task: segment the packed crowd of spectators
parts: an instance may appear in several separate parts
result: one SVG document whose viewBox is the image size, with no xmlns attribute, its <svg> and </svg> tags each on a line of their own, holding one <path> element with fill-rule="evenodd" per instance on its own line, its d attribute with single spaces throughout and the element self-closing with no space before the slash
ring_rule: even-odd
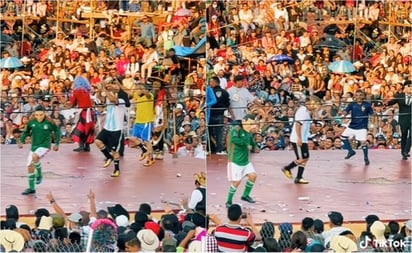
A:
<svg viewBox="0 0 412 253">
<path fill-rule="evenodd" d="M 88 195 L 90 210 L 66 215 L 51 194 L 47 196 L 53 209 L 40 208 L 35 211 L 35 223 L 32 227 L 20 221 L 18 208 L 14 205 L 6 206 L 6 218 L 1 221 L 0 242 L 1 252 L 8 252 L 12 251 L 19 252 L 31 251 L 36 252 L 87 252 L 122 252 L 244 252 L 327 252 L 331 250 L 338 252 L 410 252 L 412 239 L 412 219 L 405 222 L 390 221 L 386 222 L 380 221 L 378 216 L 371 214 L 365 217 L 365 229 L 359 233 L 353 231 L 345 225 L 343 214 L 337 211 L 331 211 L 327 214 L 328 220 L 317 219 L 313 217 L 304 217 L 301 223 L 294 226 L 287 222 L 277 224 L 267 221 L 259 226 L 253 222 L 253 214 L 242 212 L 241 206 L 235 204 L 228 208 L 226 218 L 211 214 L 207 216 L 198 212 L 191 213 L 186 210 L 173 210 L 167 206 L 159 220 L 153 218 L 150 204 L 142 203 L 133 217 L 120 204 L 96 211 L 94 195 L 92 191 Z"/>
<path fill-rule="evenodd" d="M 85 12 L 91 12 L 90 1 L 75 1 L 68 3 L 63 14 L 75 23 L 65 22 L 58 24 L 47 17 L 56 17 L 57 1 L 35 1 L 26 5 L 12 1 L 0 1 L 0 9 L 3 17 L 8 17 L 1 21 L 2 38 L 7 38 L 2 45 L 2 60 L 11 57 L 18 57 L 24 65 L 18 68 L 3 67 L 0 74 L 1 96 L 1 143 L 14 144 L 36 105 L 42 105 L 60 128 L 63 143 L 71 142 L 70 134 L 75 126 L 78 115 L 78 108 L 72 108 L 69 101 L 75 76 L 81 67 L 82 75 L 86 75 L 92 87 L 91 94 L 94 104 L 97 133 L 101 128 L 105 111 L 104 102 L 98 100 L 96 94 L 102 91 L 102 83 L 109 77 L 118 79 L 124 89 L 133 90 L 136 82 L 142 82 L 155 93 L 153 86 L 155 81 L 159 82 L 165 95 L 164 99 L 163 140 L 171 151 L 176 152 L 178 148 L 185 146 L 184 123 L 191 122 L 191 129 L 196 135 L 192 136 L 202 149 L 206 142 L 204 122 L 202 115 L 204 104 L 206 62 L 204 53 L 189 55 L 184 57 L 175 55 L 174 46 L 195 47 L 206 34 L 205 4 L 200 1 L 170 1 L 159 10 L 156 1 L 96 1 L 95 12 L 107 14 L 107 18 L 96 19 L 95 29 L 91 32 L 86 24 L 76 22 L 83 20 L 81 14 Z M 126 16 L 115 15 L 119 10 L 149 14 L 135 20 L 131 31 L 135 31 L 132 36 L 126 36 L 129 22 Z M 124 127 L 130 131 L 134 118 L 134 103 Z M 18 15 L 26 12 L 27 18 L 22 20 Z M 153 18 L 165 17 L 155 24 Z M 45 10 L 43 5 L 48 6 Z"/>
<path fill-rule="evenodd" d="M 318 96 L 322 101 L 315 116 L 311 129 L 310 149 L 342 149 L 342 143 L 338 137 L 348 122 L 342 115 L 347 103 L 351 101 L 356 90 L 360 89 L 365 92 L 367 101 L 372 103 L 376 115 L 370 118 L 368 137 L 370 148 L 397 149 L 400 145 L 399 111 L 397 106 L 386 106 L 388 102 L 407 85 L 412 82 L 412 71 L 411 26 L 401 24 L 411 23 L 412 13 L 410 2 L 400 1 L 395 4 L 387 1 L 359 1 L 359 6 L 355 6 L 355 1 L 331 1 L 213 1 L 207 6 L 208 28 L 208 46 L 207 59 L 210 64 L 209 75 L 218 77 L 220 88 L 229 91 L 231 87 L 236 85 L 236 78 L 240 76 L 242 83 L 241 87 L 247 88 L 253 99 L 248 96 L 239 96 L 244 104 L 237 102 L 225 106 L 221 103 L 215 106 L 215 110 L 237 107 L 244 110 L 246 114 L 254 114 L 261 130 L 254 136 L 263 150 L 279 150 L 290 149 L 289 138 L 295 109 L 297 104 L 295 99 L 302 94 Z M 346 60 L 354 67 L 354 71 L 334 71 L 329 68 L 331 63 Z M 225 123 L 215 123 L 212 133 L 223 131 L 223 138 L 218 134 L 211 137 L 219 140 L 224 143 L 227 128 Z M 390 21 L 393 14 L 402 26 L 391 26 L 390 30 L 384 22 Z M 219 114 L 220 122 L 236 119 L 229 112 Z M 217 125 L 223 126 L 222 130 L 216 130 Z M 360 144 L 352 143 L 355 147 Z"/>
</svg>

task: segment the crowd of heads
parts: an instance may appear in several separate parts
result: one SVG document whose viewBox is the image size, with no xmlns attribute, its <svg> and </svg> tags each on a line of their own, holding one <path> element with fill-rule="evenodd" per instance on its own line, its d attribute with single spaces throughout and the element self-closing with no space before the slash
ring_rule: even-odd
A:
<svg viewBox="0 0 412 253">
<path fill-rule="evenodd" d="M 358 90 L 364 91 L 366 101 L 372 103 L 377 116 L 370 119 L 368 141 L 370 148 L 399 149 L 400 134 L 398 108 L 385 105 L 398 93 L 409 92 L 412 81 L 411 54 L 411 29 L 407 26 L 393 26 L 390 35 L 386 32 L 387 26 L 379 21 L 388 17 L 391 11 L 404 11 L 409 15 L 403 15 L 402 22 L 410 22 L 411 7 L 409 3 L 401 2 L 396 8 L 387 2 L 367 1 L 355 8 L 355 1 L 306 2 L 302 1 L 238 1 L 232 2 L 212 1 L 207 10 L 209 33 L 207 59 L 211 65 L 209 75 L 218 77 L 221 88 L 228 89 L 240 81 L 261 104 L 251 103 L 245 110 L 254 115 L 258 128 L 256 139 L 264 150 L 290 149 L 289 138 L 295 109 L 301 96 L 318 96 L 321 100 L 316 111 L 308 145 L 312 149 L 342 149 L 342 144 L 338 137 L 349 121 L 341 116 L 348 103 L 355 100 L 355 95 Z M 341 61 L 353 66 L 353 70 L 335 69 L 331 65 Z M 354 32 L 355 18 L 358 28 L 361 32 Z M 358 147 L 359 143 L 353 142 L 353 146 Z M 373 15 L 379 9 L 378 16 Z"/>
<path fill-rule="evenodd" d="M 13 251 L 20 252 L 32 250 L 36 252 L 86 252 L 86 248 L 95 252 L 136 252 L 140 250 L 147 252 L 180 252 L 184 250 L 191 252 L 217 252 L 228 245 L 229 241 L 236 247 L 244 247 L 246 252 L 291 252 L 295 251 L 318 252 L 324 252 L 331 250 L 338 252 L 372 251 L 385 252 L 410 252 L 412 233 L 412 219 L 404 222 L 392 221 L 382 222 L 377 215 L 371 214 L 366 216 L 364 221 L 365 227 L 359 234 L 346 227 L 343 214 L 338 211 L 329 211 L 327 220 L 310 217 L 304 217 L 299 225 L 286 222 L 275 224 L 269 220 L 260 225 L 257 231 L 250 229 L 257 224 L 249 224 L 252 214 L 245 212 L 240 205 L 234 204 L 227 209 L 227 217 L 212 218 L 195 213 L 183 214 L 177 210 L 162 214 L 159 220 L 153 218 L 152 207 L 147 203 L 142 203 L 134 214 L 127 211 L 123 206 L 119 204 L 97 211 L 95 217 L 91 217 L 89 212 L 83 211 L 71 214 L 65 217 L 57 213 L 51 213 L 47 208 L 40 208 L 35 211 L 35 220 L 33 227 L 21 222 L 18 208 L 14 205 L 7 206 L 5 212 L 5 219 L 1 221 L 0 244 L 2 251 L 8 252 Z M 251 240 L 226 241 L 221 233 L 220 226 L 226 226 L 232 230 L 224 231 L 231 240 L 240 227 L 249 233 Z"/>
<path fill-rule="evenodd" d="M 263 223 L 257 233 L 249 226 L 248 216 L 254 214 L 245 213 L 241 206 L 235 204 L 228 208 L 227 217 L 230 225 L 224 224 L 219 224 L 215 229 L 211 229 L 211 236 L 208 240 L 209 244 L 208 252 L 213 252 L 222 251 L 222 249 L 235 248 L 239 249 L 244 247 L 244 251 L 251 252 L 327 252 L 331 251 L 336 252 L 365 252 L 369 251 L 378 252 L 409 252 L 411 245 L 411 233 L 412 219 L 405 222 L 390 221 L 386 222 L 381 221 L 377 215 L 371 214 L 366 216 L 364 221 L 365 227 L 359 233 L 352 230 L 346 226 L 343 214 L 338 211 L 330 211 L 327 215 L 328 219 L 317 219 L 313 217 L 304 217 L 300 224 L 293 224 L 286 222 L 275 224 L 269 220 Z M 247 237 L 238 237 L 241 233 L 240 227 L 245 228 L 253 240 L 245 239 Z M 225 230 L 220 229 L 219 226 L 226 226 Z M 239 227 L 234 224 L 241 225 Z M 215 238 L 212 236 L 216 234 Z"/>
<path fill-rule="evenodd" d="M 51 2 L 46 15 L 38 13 L 37 3 L 25 6 L 20 4 L 14 4 L 7 2 L 1 2 L 0 11 L 9 19 L 1 21 L 2 36 L 11 40 L 2 45 L 2 59 L 13 57 L 19 58 L 24 66 L 16 68 L 6 67 L 1 69 L 1 143 L 13 144 L 25 126 L 34 108 L 38 105 L 42 105 L 61 130 L 62 142 L 71 142 L 70 134 L 73 130 L 76 119 L 76 110 L 70 107 L 69 97 L 73 89 L 75 77 L 81 75 L 88 81 L 87 85 L 93 100 L 96 116 L 104 115 L 105 107 L 97 96 L 103 89 L 103 82 L 108 78 L 116 78 L 122 84 L 124 89 L 135 90 L 137 83 L 145 83 L 145 88 L 156 94 L 160 89 L 166 90 L 167 110 L 182 107 L 183 116 L 190 115 L 194 132 L 196 131 L 204 102 L 205 76 L 206 63 L 202 52 L 184 57 L 178 57 L 178 64 L 170 60 L 176 58 L 174 46 L 187 47 L 195 47 L 204 36 L 206 27 L 204 15 L 205 5 L 200 1 L 186 1 L 177 5 L 173 2 L 159 8 L 145 3 L 124 1 L 113 5 L 114 1 L 98 1 L 94 11 L 105 17 L 96 20 L 95 30 L 91 33 L 84 21 L 89 20 L 80 15 L 85 12 L 91 12 L 89 1 L 68 3 L 63 13 L 72 18 L 74 23 L 63 22 L 58 28 L 54 21 L 46 18 L 55 16 L 57 2 Z M 118 15 L 120 9 L 124 11 L 136 12 L 145 11 L 146 15 L 134 19 L 132 34 L 128 36 L 129 22 L 127 16 Z M 145 60 L 152 54 L 158 55 L 156 64 L 145 66 Z M 167 142 L 172 145 L 174 141 L 173 129 L 168 129 Z M 26 20 L 18 19 L 18 14 L 27 11 L 28 15 Z M 178 119 L 177 134 L 180 134 L 182 120 Z M 22 21 L 28 30 L 22 31 Z M 171 69 L 171 65 L 179 65 L 178 69 Z M 132 126 L 134 118 L 130 118 L 129 122 Z M 156 82 L 160 83 L 160 87 L 154 87 Z M 102 127 L 97 123 L 98 130 Z"/>
</svg>

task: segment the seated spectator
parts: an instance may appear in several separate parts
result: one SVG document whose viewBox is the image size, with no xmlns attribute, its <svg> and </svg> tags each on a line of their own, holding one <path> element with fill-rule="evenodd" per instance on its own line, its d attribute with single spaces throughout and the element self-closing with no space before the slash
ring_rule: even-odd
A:
<svg viewBox="0 0 412 253">
<path fill-rule="evenodd" d="M 354 252 L 358 250 L 358 248 L 355 242 L 347 237 L 345 236 L 339 235 L 335 235 L 331 237 L 330 241 L 330 245 L 329 249 L 333 250 L 335 252 Z"/>
<path fill-rule="evenodd" d="M 246 213 L 246 217 L 242 215 L 242 209 L 239 204 L 234 204 L 229 207 L 227 211 L 228 223 L 216 227 L 214 234 L 217 242 L 219 251 L 233 251 L 244 252 L 249 251 L 250 246 L 254 243 L 255 240 L 259 240 L 261 236 L 260 236 L 259 232 L 255 226 L 252 217 L 250 213 Z M 241 219 L 245 219 L 250 228 L 244 227 L 240 225 Z"/>
<path fill-rule="evenodd" d="M 292 224 L 288 223 L 280 223 L 279 226 L 280 236 L 278 240 L 279 244 L 280 247 L 282 251 L 286 249 L 290 249 L 291 247 L 291 236 L 293 232 L 293 228 Z"/>
<path fill-rule="evenodd" d="M 322 234 L 325 240 L 324 245 L 325 247 L 329 247 L 329 243 L 332 237 L 335 236 L 339 235 L 341 232 L 345 231 L 349 231 L 351 230 L 347 228 L 342 226 L 344 218 L 340 212 L 332 211 L 328 213 L 330 229 L 326 231 L 325 230 Z"/>
</svg>

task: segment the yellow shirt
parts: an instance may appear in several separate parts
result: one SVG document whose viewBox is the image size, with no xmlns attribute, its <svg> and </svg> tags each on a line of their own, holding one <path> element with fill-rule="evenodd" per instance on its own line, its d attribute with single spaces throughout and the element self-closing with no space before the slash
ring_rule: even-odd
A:
<svg viewBox="0 0 412 253">
<path fill-rule="evenodd" d="M 135 123 L 148 123 L 153 122 L 155 117 L 154 102 L 154 98 L 153 94 L 150 94 L 150 98 L 146 98 L 148 97 L 146 95 L 142 96 L 137 95 L 137 93 L 134 93 L 133 101 L 134 100 L 136 104 L 136 116 Z"/>
</svg>

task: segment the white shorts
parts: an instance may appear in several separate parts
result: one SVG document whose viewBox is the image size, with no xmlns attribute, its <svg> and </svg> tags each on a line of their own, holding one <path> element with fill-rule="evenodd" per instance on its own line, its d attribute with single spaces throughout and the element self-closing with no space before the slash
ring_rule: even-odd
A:
<svg viewBox="0 0 412 253">
<path fill-rule="evenodd" d="M 256 172 L 253 166 L 250 162 L 246 165 L 244 166 L 240 166 L 232 162 L 228 162 L 227 167 L 227 171 L 228 181 L 232 182 L 235 181 L 241 181 L 243 177 L 250 173 L 254 173 Z"/>
<path fill-rule="evenodd" d="M 32 162 L 32 158 L 33 154 L 38 154 L 36 155 L 40 158 L 39 159 L 45 156 L 50 150 L 51 149 L 41 147 L 39 148 L 38 148 L 33 152 L 34 151 L 30 151 L 28 158 L 28 161 L 27 166 L 29 166 Z"/>
<path fill-rule="evenodd" d="M 355 136 L 355 139 L 359 141 L 366 141 L 367 139 L 367 129 L 352 129 L 347 127 L 341 135 L 341 136 L 350 138 L 354 136 Z"/>
</svg>

